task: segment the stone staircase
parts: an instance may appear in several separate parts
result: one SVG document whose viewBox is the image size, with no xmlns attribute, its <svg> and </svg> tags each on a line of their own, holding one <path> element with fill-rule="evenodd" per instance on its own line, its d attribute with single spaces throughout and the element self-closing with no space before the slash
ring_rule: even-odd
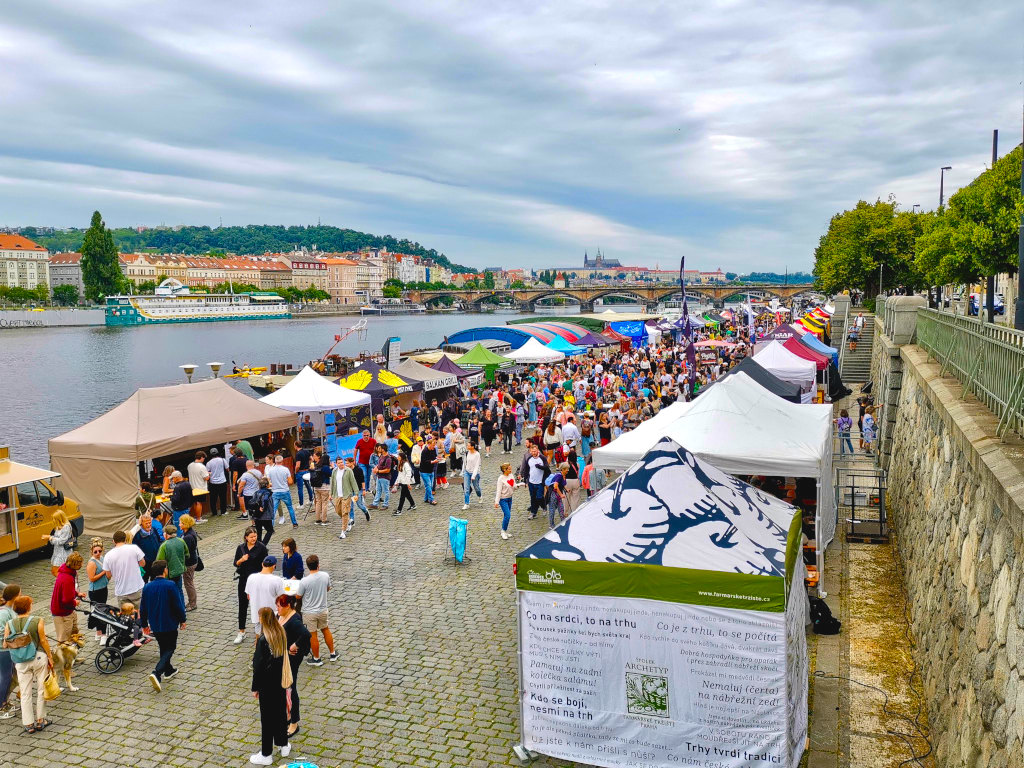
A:
<svg viewBox="0 0 1024 768">
<path fill-rule="evenodd" d="M 852 384 L 859 384 L 869 381 L 871 374 L 872 351 L 875 333 L 875 315 L 864 312 L 864 327 L 855 351 L 851 352 L 848 347 L 849 343 L 844 335 L 842 343 L 845 348 L 842 353 L 840 374 L 845 384 L 852 388 Z M 852 328 L 856 319 L 856 315 L 852 310 L 847 324 Z"/>
</svg>

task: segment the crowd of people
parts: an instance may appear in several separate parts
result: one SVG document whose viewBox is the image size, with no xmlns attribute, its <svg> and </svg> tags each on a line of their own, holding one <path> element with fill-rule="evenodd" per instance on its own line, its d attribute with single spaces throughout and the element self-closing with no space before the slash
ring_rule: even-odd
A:
<svg viewBox="0 0 1024 768">
<path fill-rule="evenodd" d="M 598 350 L 554 364 L 542 364 L 507 373 L 499 369 L 493 382 L 449 392 L 446 398 L 418 401 L 398 414 L 411 423 L 413 433 L 391 434 L 383 415 L 361 433 L 352 450 L 333 457 L 305 434 L 288 464 L 280 453 L 256 459 L 247 440 L 198 452 L 183 473 L 168 465 L 160 491 L 169 501 L 156 503 L 157 489 L 143 485 L 138 504 L 138 525 L 131 531 L 116 531 L 109 552 L 100 538 L 91 541 L 87 563 L 71 546 L 71 525 L 57 512 L 52 535 L 54 585 L 50 608 L 57 644 L 72 642 L 79 633 L 77 615 L 82 605 L 112 604 L 139 646 L 155 641 L 160 655 L 148 679 L 157 693 L 179 672 L 173 661 L 179 635 L 199 604 L 196 574 L 204 569 L 196 526 L 233 508 L 246 526 L 231 562 L 237 582 L 237 631 L 232 642 L 242 645 L 251 629 L 254 637 L 251 690 L 259 705 L 262 743 L 250 762 L 270 766 L 275 750 L 285 757 L 300 726 L 299 680 L 302 662 L 315 668 L 342 658 L 330 628 L 327 603 L 332 580 L 315 553 L 304 558 L 291 534 L 272 552 L 271 539 L 281 526 L 300 527 L 291 490 L 297 491 L 299 507 L 309 503 L 315 527 L 336 527 L 339 540 L 352 534 L 359 511 L 367 523 L 373 514 L 388 512 L 395 516 L 438 504 L 438 496 L 457 486 L 462 492 L 462 511 L 492 503 L 497 536 L 512 538 L 517 497 L 526 521 L 543 513 L 552 528 L 613 479 L 610 473 L 594 469 L 592 453 L 677 400 L 693 398 L 750 353 L 745 329 L 726 326 L 698 336 L 736 342 L 716 348 L 713 362 L 705 357 L 692 377 L 686 363 L 685 345 L 669 337 L 655 348 Z M 40 619 L 32 614 L 32 599 L 10 584 L 3 592 L 0 621 L 5 640 L 0 656 L 0 717 L 12 717 L 16 708 L 7 700 L 14 675 L 19 683 L 23 728 L 31 734 L 47 728 L 42 686 L 53 665 L 53 650 Z M 862 448 L 870 452 L 874 425 L 873 407 L 865 404 L 860 415 Z M 844 409 L 837 421 L 842 451 L 848 447 L 852 420 Z M 481 478 L 489 461 L 498 456 L 492 499 Z M 105 627 L 90 616 L 88 627 L 102 646 L 107 636 Z"/>
</svg>

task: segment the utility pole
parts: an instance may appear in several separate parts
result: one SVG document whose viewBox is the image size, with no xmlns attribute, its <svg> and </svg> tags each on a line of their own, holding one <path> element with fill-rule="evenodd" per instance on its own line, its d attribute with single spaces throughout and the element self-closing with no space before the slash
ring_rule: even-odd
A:
<svg viewBox="0 0 1024 768">
<path fill-rule="evenodd" d="M 944 174 L 945 170 L 950 170 L 952 166 L 945 166 L 940 168 L 940 191 L 939 208 L 941 209 L 944 204 Z"/>
<path fill-rule="evenodd" d="M 994 323 L 994 305 L 995 283 L 995 274 L 987 276 L 986 287 L 986 292 L 985 313 L 988 323 Z M 992 163 L 991 168 L 994 173 L 994 167 L 998 158 L 998 130 L 994 128 L 992 139 Z"/>
</svg>

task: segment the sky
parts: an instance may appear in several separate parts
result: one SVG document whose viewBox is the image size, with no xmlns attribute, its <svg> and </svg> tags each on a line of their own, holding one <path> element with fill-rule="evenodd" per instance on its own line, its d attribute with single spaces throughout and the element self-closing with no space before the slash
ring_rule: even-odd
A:
<svg viewBox="0 0 1024 768">
<path fill-rule="evenodd" d="M 189 0 L 12 0 L 0 21 L 0 226 L 85 226 L 96 208 L 110 225 L 327 224 L 408 238 L 471 266 L 568 267 L 597 250 L 626 264 L 673 269 L 684 255 L 690 268 L 743 272 L 811 269 L 814 247 L 833 214 L 863 200 L 894 195 L 903 207 L 938 204 L 940 167 L 948 164 L 946 195 L 984 171 L 991 154 L 991 131 L 1000 130 L 1001 154 L 1021 142 L 1024 51 L 1018 31 L 1024 27 L 1024 2 L 1004 0 L 973 4 L 967 18 L 960 2 L 823 2 L 779 0 L 580 2 L 390 0 L 386 3 Z"/>
</svg>

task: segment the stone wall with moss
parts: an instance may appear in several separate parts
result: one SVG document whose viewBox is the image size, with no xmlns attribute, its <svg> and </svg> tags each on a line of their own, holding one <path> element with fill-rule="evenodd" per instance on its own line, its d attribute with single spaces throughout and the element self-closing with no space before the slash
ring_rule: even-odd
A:
<svg viewBox="0 0 1024 768">
<path fill-rule="evenodd" d="M 937 766 L 995 768 L 1024 766 L 1024 510 L 1024 448 L 1019 441 L 1002 443 L 994 438 L 996 418 L 974 399 L 960 400 L 961 386 L 955 379 L 938 377 L 939 370 L 918 346 L 908 344 L 899 348 L 902 364 L 901 387 L 892 418 L 892 447 L 888 478 L 888 508 L 900 555 L 904 562 L 917 659 L 921 666 Z"/>
</svg>

